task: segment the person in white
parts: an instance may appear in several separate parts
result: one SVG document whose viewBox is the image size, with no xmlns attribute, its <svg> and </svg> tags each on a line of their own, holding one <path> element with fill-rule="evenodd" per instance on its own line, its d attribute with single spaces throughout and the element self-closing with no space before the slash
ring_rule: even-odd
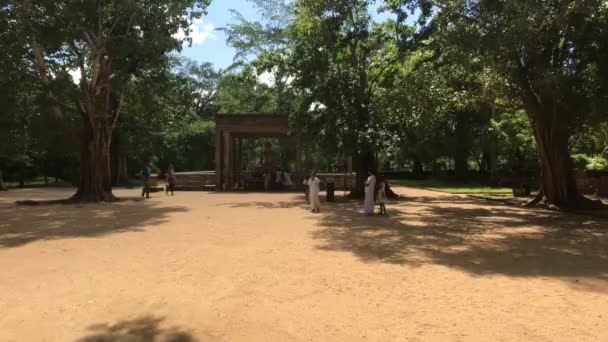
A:
<svg viewBox="0 0 608 342">
<path fill-rule="evenodd" d="M 371 170 L 367 172 L 370 174 L 365 183 L 365 194 L 364 207 L 364 211 L 366 215 L 374 215 L 374 199 L 376 179 L 374 175 Z"/>
<path fill-rule="evenodd" d="M 287 187 L 290 187 L 294 185 L 293 181 L 292 180 L 289 172 L 288 171 L 284 171 L 286 172 L 283 172 L 283 185 Z"/>
<path fill-rule="evenodd" d="M 313 172 L 308 180 L 309 194 L 309 201 L 311 206 L 311 210 L 313 213 L 320 212 L 320 200 L 319 196 L 320 188 L 320 180 Z"/>
</svg>

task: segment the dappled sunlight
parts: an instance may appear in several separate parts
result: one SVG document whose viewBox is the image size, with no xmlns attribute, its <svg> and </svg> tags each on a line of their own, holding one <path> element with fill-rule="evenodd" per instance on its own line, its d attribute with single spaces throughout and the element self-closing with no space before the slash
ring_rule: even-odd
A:
<svg viewBox="0 0 608 342">
<path fill-rule="evenodd" d="M 319 217 L 313 218 L 320 228 L 312 233 L 312 237 L 318 241 L 317 249 L 328 251 L 343 251 L 352 253 L 365 262 L 382 262 L 416 267 L 426 265 L 440 265 L 457 269 L 471 274 L 486 275 L 498 274 L 520 277 L 560 277 L 567 280 L 571 278 L 584 278 L 608 281 L 608 220 L 598 219 L 540 210 L 529 210 L 490 203 L 457 196 L 437 196 L 439 197 L 410 198 L 389 204 L 389 217 L 367 217 L 362 215 L 356 203 L 335 203 Z M 602 291 L 608 291 L 607 282 Z"/>
<path fill-rule="evenodd" d="M 156 203 L 147 201 L 131 202 L 107 204 L 75 205 L 56 205 L 20 206 L 13 204 L 0 204 L 0 217 L 4 217 L 0 224 L 0 248 L 15 247 L 42 240 L 53 240 L 66 238 L 97 237 L 117 233 L 141 231 L 150 227 L 157 226 L 168 221 L 170 214 L 188 212 L 187 208 L 179 206 L 161 206 Z"/>
</svg>

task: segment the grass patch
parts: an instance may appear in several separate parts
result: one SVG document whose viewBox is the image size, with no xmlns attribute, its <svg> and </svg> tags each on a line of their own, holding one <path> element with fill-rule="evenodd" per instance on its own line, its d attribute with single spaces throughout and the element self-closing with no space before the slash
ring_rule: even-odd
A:
<svg viewBox="0 0 608 342">
<path fill-rule="evenodd" d="M 68 187 L 72 185 L 70 183 L 60 179 L 55 182 L 55 179 L 51 177 L 47 177 L 48 185 L 45 181 L 44 177 L 36 177 L 36 178 L 26 181 L 24 187 L 26 188 L 47 187 L 45 186 L 52 187 Z M 11 188 L 19 188 L 21 184 L 17 181 L 5 181 L 4 183 L 6 187 Z"/>
<path fill-rule="evenodd" d="M 426 180 L 389 180 L 388 182 L 391 184 L 425 189 L 450 193 L 457 194 L 482 194 L 505 195 L 512 194 L 512 188 L 496 187 L 490 187 L 478 184 L 464 183 L 459 183 L 451 181 L 446 181 L 431 179 Z"/>
</svg>

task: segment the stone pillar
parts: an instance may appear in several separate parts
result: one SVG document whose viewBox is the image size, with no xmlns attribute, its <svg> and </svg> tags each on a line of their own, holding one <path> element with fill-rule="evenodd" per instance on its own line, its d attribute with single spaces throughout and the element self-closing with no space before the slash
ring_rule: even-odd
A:
<svg viewBox="0 0 608 342">
<path fill-rule="evenodd" d="M 229 189 L 233 189 L 236 181 L 237 181 L 238 177 L 238 169 L 237 171 L 238 166 L 237 161 L 237 139 L 235 136 L 231 135 L 230 140 L 230 149 L 231 147 L 230 156 L 230 178 Z"/>
<path fill-rule="evenodd" d="M 296 184 L 296 189 L 300 189 L 303 187 L 303 183 L 304 177 L 302 163 L 302 139 L 301 134 L 298 133 L 296 136 L 296 158 L 295 162 L 296 164 L 296 168 L 295 172 L 296 172 L 294 180 Z"/>
<path fill-rule="evenodd" d="M 229 190 L 231 186 L 231 169 L 232 165 L 231 160 L 231 151 L 232 147 L 231 140 L 231 135 L 229 131 L 227 132 L 223 132 L 224 144 L 224 165 L 223 184 L 224 190 Z"/>
<path fill-rule="evenodd" d="M 222 156 L 222 132 L 216 129 L 215 135 L 215 183 L 216 191 L 223 191 L 222 184 L 222 173 L 223 169 Z"/>
</svg>

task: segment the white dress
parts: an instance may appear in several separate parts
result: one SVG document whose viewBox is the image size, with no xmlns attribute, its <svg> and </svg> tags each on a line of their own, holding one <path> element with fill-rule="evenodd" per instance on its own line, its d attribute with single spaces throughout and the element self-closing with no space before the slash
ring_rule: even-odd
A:
<svg viewBox="0 0 608 342">
<path fill-rule="evenodd" d="M 377 202 L 380 204 L 385 204 L 386 202 L 386 192 L 385 187 L 386 189 L 386 183 L 381 181 L 377 195 Z"/>
<path fill-rule="evenodd" d="M 374 197 L 376 178 L 374 175 L 370 175 L 367 180 L 366 182 L 365 189 L 365 193 L 364 210 L 365 214 L 374 214 Z"/>
<path fill-rule="evenodd" d="M 320 187 L 320 182 L 319 178 L 316 177 L 312 178 L 308 181 L 309 191 L 309 196 L 311 208 L 313 210 L 320 209 L 320 201 L 319 197 Z"/>
<path fill-rule="evenodd" d="M 294 184 L 291 178 L 289 173 L 288 172 L 284 172 L 283 174 L 284 184 L 286 186 L 292 186 Z"/>
</svg>

